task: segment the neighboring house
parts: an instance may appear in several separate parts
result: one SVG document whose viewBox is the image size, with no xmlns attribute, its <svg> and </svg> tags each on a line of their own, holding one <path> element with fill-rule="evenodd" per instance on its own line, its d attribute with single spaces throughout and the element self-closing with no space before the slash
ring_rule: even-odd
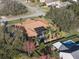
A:
<svg viewBox="0 0 79 59">
<path fill-rule="evenodd" d="M 57 2 L 52 2 L 52 6 L 56 6 L 54 7 L 59 8 L 66 7 L 66 6 L 71 4 L 71 3 L 67 1 L 67 2 L 55 1 Z"/>
<path fill-rule="evenodd" d="M 22 1 L 27 3 L 31 1 L 29 0 L 22 0 Z"/>
<path fill-rule="evenodd" d="M 73 0 L 74 2 L 78 2 L 78 0 Z"/>
<path fill-rule="evenodd" d="M 69 41 L 62 42 L 58 42 L 53 44 L 53 46 L 57 48 L 59 51 L 59 55 L 60 59 L 79 59 L 79 45 L 72 41 L 73 40 L 67 40 Z"/>
<path fill-rule="evenodd" d="M 70 2 L 66 1 L 67 2 L 62 2 L 59 0 L 40 0 L 40 2 L 44 3 L 48 6 L 52 6 L 57 8 L 66 7 L 66 6 L 72 4 Z"/>
<path fill-rule="evenodd" d="M 41 3 L 46 3 L 47 6 L 52 5 L 52 3 L 56 1 L 57 0 L 40 0 Z"/>
<path fill-rule="evenodd" d="M 28 3 L 29 2 L 34 2 L 35 3 L 39 2 L 39 0 L 24 0 Z"/>
</svg>

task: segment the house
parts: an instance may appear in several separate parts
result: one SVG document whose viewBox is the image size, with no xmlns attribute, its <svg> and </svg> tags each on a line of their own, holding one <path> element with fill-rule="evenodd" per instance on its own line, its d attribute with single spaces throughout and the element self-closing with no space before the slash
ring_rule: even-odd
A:
<svg viewBox="0 0 79 59">
<path fill-rule="evenodd" d="M 73 0 L 74 2 L 78 2 L 78 0 Z"/>
<path fill-rule="evenodd" d="M 35 39 L 37 36 L 38 38 L 37 42 L 41 42 L 39 43 L 44 42 L 47 43 L 45 42 L 50 42 L 59 38 L 60 38 L 60 35 L 57 33 L 52 33 L 50 32 L 49 34 L 49 30 L 48 30 L 51 26 L 52 30 L 58 30 L 59 28 L 55 25 L 57 24 L 50 24 L 46 19 L 42 18 L 36 18 L 32 19 L 28 19 L 23 22 L 15 24 L 14 23 L 14 27 L 22 30 L 25 35 L 27 35 L 27 39 L 31 38 L 29 39 Z M 46 35 L 44 34 L 46 33 Z M 13 25 L 12 24 L 12 26 L 13 26 Z M 48 32 L 46 32 L 46 31 L 47 31 Z"/>
<path fill-rule="evenodd" d="M 40 0 L 41 3 L 46 3 L 47 6 L 51 5 L 58 0 Z"/>
<path fill-rule="evenodd" d="M 24 41 L 23 46 L 23 51 L 30 53 L 32 53 L 35 49 L 36 46 L 39 45 L 38 41 L 35 41 L 34 38 L 38 37 L 42 39 L 44 38 L 44 34 L 43 33 L 49 25 L 48 21 L 44 20 L 46 19 L 40 18 L 36 18 L 34 19 L 28 19 L 21 23 L 15 24 L 14 27 L 20 29 L 22 29 L 24 33 L 28 36 L 27 39 L 28 37 L 27 41 Z M 35 43 L 36 43 L 36 44 L 35 45 Z"/>
<path fill-rule="evenodd" d="M 58 30 L 58 27 L 56 26 L 56 24 L 53 25 L 49 23 L 46 19 L 43 18 L 34 18 L 34 19 L 28 19 L 23 22 L 12 25 L 15 29 L 22 30 L 24 35 L 27 37 L 26 40 L 28 40 L 28 39 L 35 39 L 38 38 L 36 41 L 37 44 L 38 45 L 38 43 L 44 42 L 44 43 L 50 42 L 57 39 L 60 38 L 60 35 L 58 33 L 52 33 L 51 32 L 49 33 L 49 30 L 48 29 L 51 27 L 53 30 Z M 46 32 L 47 31 L 47 32 Z M 46 33 L 46 34 L 45 34 Z"/>
<path fill-rule="evenodd" d="M 27 37 L 37 37 L 37 36 L 42 34 L 42 30 L 43 32 L 49 25 L 48 21 L 44 20 L 46 19 L 41 18 L 37 18 L 33 20 L 31 19 L 24 20 L 26 21 L 21 23 L 15 24 L 15 27 L 18 27 L 24 29 L 26 34 L 29 36 Z"/>
<path fill-rule="evenodd" d="M 48 6 L 56 7 L 57 8 L 66 7 L 66 6 L 71 4 L 71 3 L 67 1 L 65 2 L 63 2 L 59 0 L 40 0 L 41 3 L 44 3 Z"/>
<path fill-rule="evenodd" d="M 57 42 L 52 45 L 57 48 L 59 51 L 59 55 L 60 59 L 79 59 L 79 45 L 72 41 L 73 40 L 67 40 L 69 41 L 61 42 Z"/>
</svg>

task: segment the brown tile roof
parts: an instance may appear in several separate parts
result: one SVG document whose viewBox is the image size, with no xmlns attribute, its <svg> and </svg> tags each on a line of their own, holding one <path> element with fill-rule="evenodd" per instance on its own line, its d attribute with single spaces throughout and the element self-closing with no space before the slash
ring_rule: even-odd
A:
<svg viewBox="0 0 79 59">
<path fill-rule="evenodd" d="M 49 24 L 48 21 L 44 20 L 46 19 L 40 18 L 35 18 L 34 20 L 30 19 L 24 20 L 26 21 L 21 23 L 23 24 L 16 24 L 16 26 L 20 26 L 24 27 L 25 30 L 29 37 L 37 36 L 37 34 L 35 30 L 35 28 L 40 27 L 46 27 L 44 28 L 48 27 Z"/>
</svg>

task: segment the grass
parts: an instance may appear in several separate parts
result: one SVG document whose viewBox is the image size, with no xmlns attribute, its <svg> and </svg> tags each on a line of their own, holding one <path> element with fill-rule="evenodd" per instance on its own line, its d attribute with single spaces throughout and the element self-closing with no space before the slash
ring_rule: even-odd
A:
<svg viewBox="0 0 79 59">
<path fill-rule="evenodd" d="M 28 19 L 15 19 L 17 20 L 8 21 L 9 26 L 10 25 L 23 22 L 24 21 Z M 39 18 L 37 17 L 33 17 L 30 19 Z"/>
<path fill-rule="evenodd" d="M 20 23 L 24 21 L 24 19 L 22 20 L 18 19 L 16 20 L 8 21 L 8 24 L 12 25 L 13 24 Z"/>
</svg>

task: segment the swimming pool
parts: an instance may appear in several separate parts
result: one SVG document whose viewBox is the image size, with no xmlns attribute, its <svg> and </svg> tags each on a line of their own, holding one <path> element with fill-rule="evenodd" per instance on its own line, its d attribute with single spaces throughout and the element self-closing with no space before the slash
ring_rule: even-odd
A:
<svg viewBox="0 0 79 59">
<path fill-rule="evenodd" d="M 73 41 L 71 40 L 69 40 L 62 43 L 68 48 L 72 48 L 71 47 L 77 44 Z"/>
</svg>

